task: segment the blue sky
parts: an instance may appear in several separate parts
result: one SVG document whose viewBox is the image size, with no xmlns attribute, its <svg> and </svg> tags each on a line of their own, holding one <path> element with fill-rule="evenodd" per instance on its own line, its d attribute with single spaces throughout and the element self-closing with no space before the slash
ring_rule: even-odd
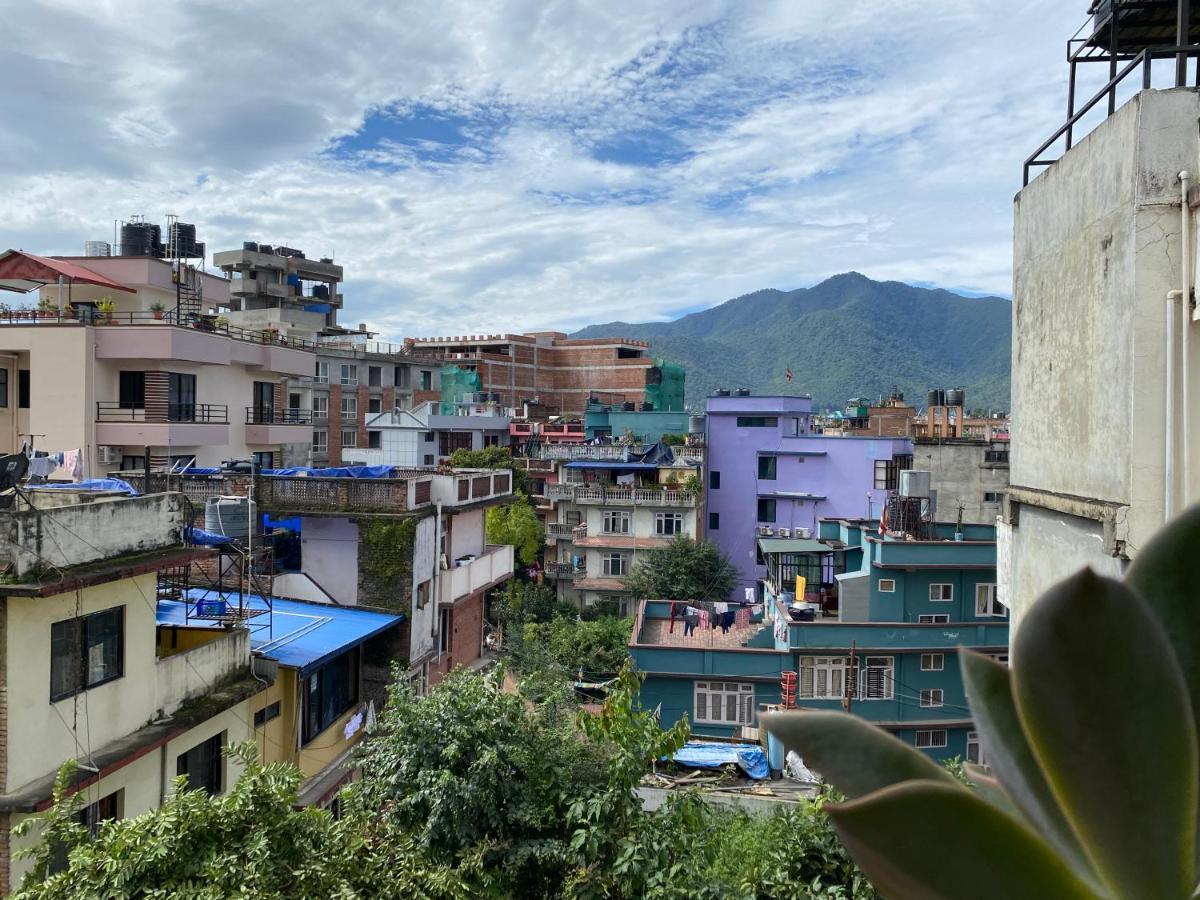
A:
<svg viewBox="0 0 1200 900">
<path fill-rule="evenodd" d="M 577 327 L 599 321 L 673 318 L 764 287 L 795 288 L 851 268 L 873 277 L 1007 296 L 1011 279 L 1011 205 L 1025 156 L 1060 123 L 1065 95 L 1064 41 L 1083 19 L 1086 4 L 826 0 L 575 0 L 405 0 L 378 6 L 356 0 L 311 6 L 299 17 L 287 3 L 58 3 L 0 4 L 8 51 L 0 61 L 0 247 L 79 253 L 85 240 L 110 236 L 114 217 L 179 213 L 214 250 L 254 239 L 335 257 L 347 270 L 345 322 L 364 322 L 385 336 Z"/>
</svg>

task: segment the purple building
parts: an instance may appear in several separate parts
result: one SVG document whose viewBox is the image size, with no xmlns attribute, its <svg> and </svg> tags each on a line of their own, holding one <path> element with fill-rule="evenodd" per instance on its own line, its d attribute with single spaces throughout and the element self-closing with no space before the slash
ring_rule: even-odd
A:
<svg viewBox="0 0 1200 900">
<path fill-rule="evenodd" d="M 730 556 L 740 575 L 737 597 L 749 586 L 755 589 L 766 574 L 758 543 L 759 539 L 814 539 L 821 518 L 868 518 L 878 516 L 888 491 L 898 488 L 899 470 L 911 468 L 913 447 L 910 438 L 822 436 L 811 431 L 811 399 L 803 396 L 759 396 L 740 391 L 719 393 L 707 399 L 707 468 L 707 536 Z"/>
</svg>

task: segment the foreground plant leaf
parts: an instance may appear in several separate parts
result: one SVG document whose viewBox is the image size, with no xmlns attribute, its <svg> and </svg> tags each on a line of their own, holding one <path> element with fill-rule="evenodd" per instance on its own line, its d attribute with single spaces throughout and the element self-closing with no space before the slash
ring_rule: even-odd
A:
<svg viewBox="0 0 1200 900">
<path fill-rule="evenodd" d="M 845 713 L 788 711 L 764 713 L 760 718 L 765 727 L 787 747 L 797 749 L 807 766 L 815 770 L 848 797 L 854 798 L 900 782 L 918 779 L 943 783 L 963 789 L 948 772 L 924 754 L 862 719 Z"/>
<path fill-rule="evenodd" d="M 971 651 L 962 651 L 960 659 L 965 689 L 975 725 L 987 754 L 987 761 L 1008 796 L 1024 817 L 1051 847 L 1063 857 L 1081 879 L 1096 887 L 1095 874 L 1040 767 L 1038 761 L 1029 745 L 1013 698 L 1010 673 L 1008 668 L 990 658 Z"/>
<path fill-rule="evenodd" d="M 1054 898 L 1058 900 L 1098 897 L 1024 824 L 1003 813 L 969 791 L 935 781 L 912 781 L 892 786 L 853 801 L 825 808 L 847 849 L 879 892 L 897 900 L 1013 900 L 1017 898 Z"/>
<path fill-rule="evenodd" d="M 1086 570 L 1052 587 L 1028 612 L 1014 642 L 1013 693 L 1024 730 L 1045 777 L 1099 877 L 1118 897 L 1160 900 L 1192 896 L 1197 799 L 1197 748 L 1192 710 L 1182 672 L 1161 625 L 1140 597 L 1122 584 Z"/>
</svg>

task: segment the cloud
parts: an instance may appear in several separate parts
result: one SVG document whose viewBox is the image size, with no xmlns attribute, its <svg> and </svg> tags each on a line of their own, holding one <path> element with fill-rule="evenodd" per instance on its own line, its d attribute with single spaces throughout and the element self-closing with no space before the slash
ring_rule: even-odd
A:
<svg viewBox="0 0 1200 900">
<path fill-rule="evenodd" d="M 345 322 L 365 321 L 388 336 L 575 327 L 597 321 L 663 319 L 763 287 L 792 288 L 850 268 L 878 277 L 1005 293 L 1011 282 L 1011 205 L 1025 155 L 1058 125 L 1066 90 L 1062 46 L 1082 14 L 1047 1 L 1008 4 L 896 2 L 617 0 L 604 4 L 543 0 L 314 4 L 302 10 L 282 2 L 181 4 L 94 2 L 0 4 L 8 51 L 0 62 L 0 247 L 79 253 L 85 240 L 111 235 L 113 218 L 170 212 L 194 222 L 212 250 L 256 239 L 335 256 L 347 272 Z"/>
</svg>

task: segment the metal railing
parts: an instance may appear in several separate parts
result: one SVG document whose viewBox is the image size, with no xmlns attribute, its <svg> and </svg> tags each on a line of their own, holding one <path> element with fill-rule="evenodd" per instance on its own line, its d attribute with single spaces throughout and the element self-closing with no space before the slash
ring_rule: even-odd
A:
<svg viewBox="0 0 1200 900">
<path fill-rule="evenodd" d="M 97 401 L 96 406 L 96 421 L 105 423 L 118 422 L 161 423 L 191 423 L 228 424 L 228 406 L 223 404 L 169 403 L 164 408 L 158 409 L 142 407 L 135 407 L 117 402 Z"/>
<path fill-rule="evenodd" d="M 292 408 L 282 408 L 247 406 L 245 424 L 311 425 L 313 421 L 313 414 L 311 410 Z"/>
<path fill-rule="evenodd" d="M 588 504 L 625 503 L 638 505 L 659 506 L 695 506 L 697 502 L 697 495 L 689 491 L 674 489 L 661 489 L 646 487 L 624 487 L 583 484 L 581 485 L 561 485 L 547 486 L 547 495 L 555 499 L 570 499 L 577 503 Z M 550 488 L 571 488 L 571 491 L 563 492 L 564 496 L 550 494 Z"/>
<path fill-rule="evenodd" d="M 582 577 L 585 573 L 585 568 L 581 566 L 577 567 L 570 563 L 553 562 L 545 564 L 544 572 L 547 577 L 556 579 L 563 578 L 571 578 Z"/>
<path fill-rule="evenodd" d="M 1144 49 L 1135 56 L 1122 68 L 1094 95 L 1081 107 L 1074 111 L 1064 123 L 1025 160 L 1023 170 L 1023 185 L 1029 185 L 1031 168 L 1035 166 L 1050 166 L 1060 158 L 1041 158 L 1056 142 L 1065 137 L 1065 151 L 1070 149 L 1075 139 L 1074 126 L 1101 101 L 1108 100 L 1108 116 L 1115 111 L 1116 90 L 1123 80 L 1140 66 L 1142 70 L 1142 90 L 1149 90 L 1152 86 L 1153 60 L 1158 59 L 1200 59 L 1200 45 L 1176 45 Z M 1198 63 L 1198 77 L 1200 77 L 1200 63 Z"/>
</svg>

